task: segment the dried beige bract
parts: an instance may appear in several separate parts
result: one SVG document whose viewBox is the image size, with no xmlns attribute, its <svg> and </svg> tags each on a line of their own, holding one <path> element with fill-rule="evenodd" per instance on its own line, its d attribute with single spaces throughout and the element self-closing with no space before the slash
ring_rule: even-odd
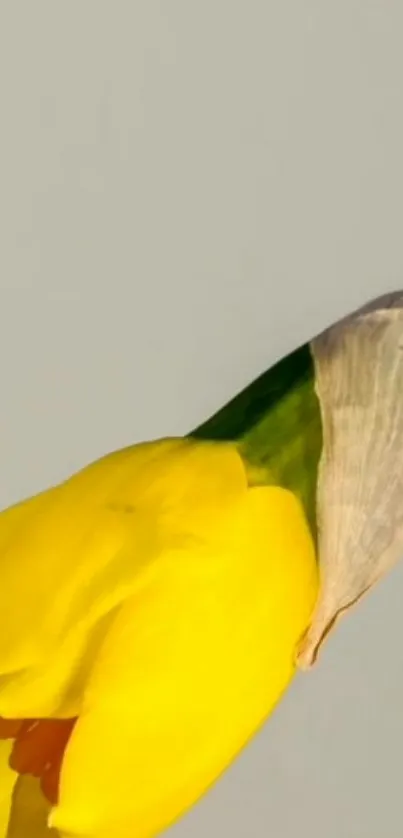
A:
<svg viewBox="0 0 403 838">
<path fill-rule="evenodd" d="M 323 447 L 318 479 L 317 508 L 319 557 L 321 576 L 321 590 L 311 625 L 299 649 L 297 661 L 301 669 L 309 668 L 315 661 L 320 647 L 339 617 L 347 611 L 395 565 L 403 553 L 403 291 L 388 296 L 332 327 L 312 342 L 316 374 L 316 386 L 321 408 L 323 427 Z"/>
</svg>

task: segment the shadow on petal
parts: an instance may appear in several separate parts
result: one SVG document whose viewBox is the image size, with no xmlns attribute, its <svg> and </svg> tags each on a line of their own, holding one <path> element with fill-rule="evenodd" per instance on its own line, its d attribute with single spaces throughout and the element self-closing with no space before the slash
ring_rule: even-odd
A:
<svg viewBox="0 0 403 838">
<path fill-rule="evenodd" d="M 55 829 L 51 829 L 46 825 L 50 810 L 50 806 L 41 791 L 39 780 L 33 777 L 26 775 L 18 778 L 14 789 L 8 830 L 6 838 L 59 838 L 59 834 Z"/>
</svg>

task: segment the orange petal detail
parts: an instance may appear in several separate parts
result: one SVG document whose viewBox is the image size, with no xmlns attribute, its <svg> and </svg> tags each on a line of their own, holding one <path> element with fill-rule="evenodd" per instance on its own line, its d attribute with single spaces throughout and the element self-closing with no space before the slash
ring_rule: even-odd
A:
<svg viewBox="0 0 403 838">
<path fill-rule="evenodd" d="M 14 739 L 15 743 L 10 758 L 10 767 L 21 775 L 29 774 L 40 779 L 42 790 L 51 804 L 56 804 L 58 799 L 58 789 L 61 766 L 65 750 L 76 721 L 76 719 L 59 720 L 55 719 L 25 720 L 10 720 L 0 719 L 0 739 Z"/>
</svg>

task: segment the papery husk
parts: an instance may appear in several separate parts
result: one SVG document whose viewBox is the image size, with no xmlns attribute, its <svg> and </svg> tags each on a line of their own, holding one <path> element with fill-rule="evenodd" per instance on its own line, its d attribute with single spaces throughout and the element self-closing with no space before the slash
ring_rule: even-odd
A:
<svg viewBox="0 0 403 838">
<path fill-rule="evenodd" d="M 396 564 L 403 554 L 403 292 L 396 292 L 378 300 L 327 330 L 311 343 L 315 366 L 316 388 L 322 415 L 323 445 L 318 477 L 317 496 L 318 547 L 321 583 L 319 596 L 310 627 L 298 650 L 297 663 L 301 669 L 309 669 L 317 659 L 319 650 L 341 615 L 346 613 Z"/>
</svg>

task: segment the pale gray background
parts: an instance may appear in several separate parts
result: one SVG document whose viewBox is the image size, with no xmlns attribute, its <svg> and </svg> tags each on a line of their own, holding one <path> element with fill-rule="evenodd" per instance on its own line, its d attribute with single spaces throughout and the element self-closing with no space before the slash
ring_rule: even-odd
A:
<svg viewBox="0 0 403 838">
<path fill-rule="evenodd" d="M 403 285 L 403 6 L 400 0 L 278 0 L 151 0 L 1 1 L 0 6 L 0 382 L 0 505 L 5 505 L 61 478 L 95 456 L 134 440 L 187 431 L 278 357 L 370 297 Z M 403 570 L 402 566 L 337 634 L 314 674 L 299 678 L 264 731 L 202 803 L 173 830 L 173 835 L 195 838 L 227 835 L 242 838 L 394 838 L 403 835 L 402 770 L 403 736 Z"/>
</svg>

